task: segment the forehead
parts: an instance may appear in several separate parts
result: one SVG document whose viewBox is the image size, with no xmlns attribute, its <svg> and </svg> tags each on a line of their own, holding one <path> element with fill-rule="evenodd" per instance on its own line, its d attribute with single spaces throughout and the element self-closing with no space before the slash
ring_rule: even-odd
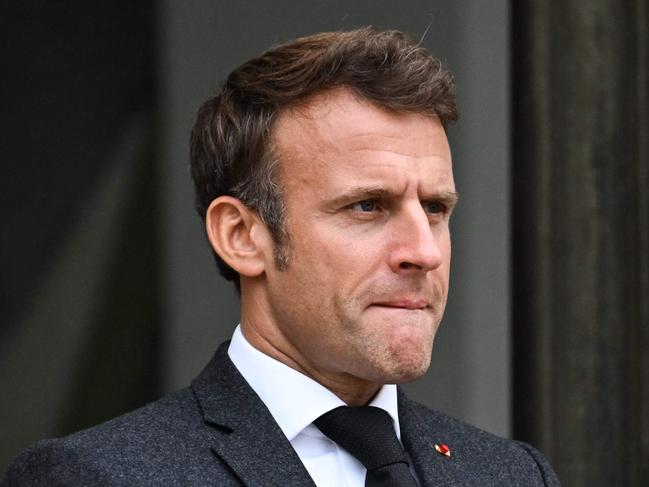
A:
<svg viewBox="0 0 649 487">
<path fill-rule="evenodd" d="M 371 148 L 374 139 L 381 138 L 381 146 L 388 150 L 403 150 L 404 142 L 409 143 L 408 155 L 423 156 L 438 152 L 441 138 L 448 149 L 445 133 L 438 118 L 426 115 L 397 113 L 388 110 L 358 96 L 349 89 L 341 87 L 315 95 L 303 103 L 282 112 L 276 121 L 273 132 L 274 147 L 283 155 L 291 157 L 303 152 L 316 152 L 322 149 L 335 150 L 341 142 L 345 142 L 345 150 Z M 440 155 L 451 157 L 449 153 Z M 425 131 L 426 125 L 431 130 Z"/>
<path fill-rule="evenodd" d="M 406 114 L 389 111 L 357 96 L 348 89 L 338 88 L 315 96 L 302 105 L 286 111 L 279 116 L 274 127 L 273 145 L 280 162 L 280 178 L 286 190 L 295 185 L 314 187 L 315 191 L 331 182 L 342 184 L 344 180 L 365 178 L 399 180 L 415 179 L 419 182 L 427 180 L 434 185 L 446 180 L 452 185 L 451 156 L 445 132 L 439 120 L 435 117 L 413 114 Z"/>
<path fill-rule="evenodd" d="M 284 113 L 277 120 L 274 131 L 274 148 L 279 160 L 279 177 L 285 201 L 289 208 L 295 206 L 326 205 L 348 193 L 354 188 L 361 192 L 363 188 L 380 188 L 384 194 L 432 197 L 436 194 L 454 192 L 455 187 L 451 165 L 451 156 L 444 128 L 437 117 L 392 112 L 359 98 L 345 88 L 318 95 L 305 104 Z"/>
</svg>

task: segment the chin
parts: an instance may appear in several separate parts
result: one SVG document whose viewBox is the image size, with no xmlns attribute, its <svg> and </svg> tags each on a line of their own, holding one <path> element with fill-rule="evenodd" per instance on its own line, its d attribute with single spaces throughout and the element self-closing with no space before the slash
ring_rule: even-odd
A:
<svg viewBox="0 0 649 487">
<path fill-rule="evenodd" d="M 417 361 L 413 361 L 394 365 L 398 365 L 392 372 L 392 376 L 390 381 L 386 381 L 385 383 L 390 383 L 399 384 L 413 381 L 423 376 L 428 370 L 430 363 L 430 355 L 426 359 L 422 359 Z"/>
<path fill-rule="evenodd" d="M 374 368 L 377 376 L 375 382 L 385 384 L 399 384 L 413 381 L 424 375 L 427 371 L 430 365 L 432 347 L 420 344 L 418 347 L 401 347 L 397 350 L 387 351 L 382 360 L 375 361 Z"/>
</svg>

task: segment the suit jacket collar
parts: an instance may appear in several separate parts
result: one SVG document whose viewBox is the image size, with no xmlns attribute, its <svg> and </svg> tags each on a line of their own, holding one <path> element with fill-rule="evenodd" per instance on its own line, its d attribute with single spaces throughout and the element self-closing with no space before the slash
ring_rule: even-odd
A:
<svg viewBox="0 0 649 487">
<path fill-rule="evenodd" d="M 210 426 L 213 452 L 234 471 L 244 484 L 250 487 L 259 486 L 316 486 L 289 442 L 263 403 L 234 366 L 227 355 L 228 341 L 220 346 L 213 358 L 204 370 L 192 383 L 192 389 L 196 397 L 205 422 Z"/>
<path fill-rule="evenodd" d="M 266 407 L 232 363 L 227 354 L 228 341 L 220 346 L 213 358 L 200 375 L 192 382 L 192 389 L 196 397 L 205 422 L 210 428 L 211 450 L 249 487 L 276 486 L 315 486 L 303 464 Z M 407 398 L 404 392 L 398 387 L 399 418 L 402 441 L 412 460 L 422 487 L 437 485 L 461 485 L 462 470 L 456 449 L 449 458 L 435 451 L 435 444 L 447 444 L 453 448 L 453 440 L 443 422 L 441 414 L 422 414 L 419 405 Z"/>
</svg>

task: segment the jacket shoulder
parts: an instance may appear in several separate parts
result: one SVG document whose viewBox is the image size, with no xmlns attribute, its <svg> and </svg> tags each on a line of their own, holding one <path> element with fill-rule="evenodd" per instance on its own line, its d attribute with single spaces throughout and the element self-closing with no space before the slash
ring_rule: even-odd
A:
<svg viewBox="0 0 649 487">
<path fill-rule="evenodd" d="M 185 389 L 94 427 L 60 438 L 39 441 L 20 454 L 11 464 L 5 476 L 0 483 L 0 487 L 29 486 L 108 485 L 191 485 L 207 474 L 219 478 L 219 471 L 203 472 L 218 467 L 208 447 L 209 442 L 206 436 L 210 433 L 205 427 L 199 407 L 190 389 Z"/>
<path fill-rule="evenodd" d="M 438 411 L 419 404 L 401 395 L 400 400 L 400 417 L 404 442 L 411 441 L 411 448 L 417 449 L 416 455 L 424 467 L 435 465 L 434 469 L 445 471 L 448 476 L 446 480 L 446 485 L 456 485 L 451 478 L 462 479 L 457 485 L 482 485 L 560 486 L 560 483 L 550 465 L 540 452 L 528 444 L 500 437 Z M 436 452 L 435 445 L 446 444 L 450 450 L 450 456 L 444 462 L 444 456 Z M 421 454 L 422 450 L 429 453 Z"/>
</svg>

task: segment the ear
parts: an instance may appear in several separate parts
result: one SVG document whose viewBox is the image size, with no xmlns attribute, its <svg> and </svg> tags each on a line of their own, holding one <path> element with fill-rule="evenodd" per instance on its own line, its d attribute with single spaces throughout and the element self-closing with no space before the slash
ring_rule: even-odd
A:
<svg viewBox="0 0 649 487">
<path fill-rule="evenodd" d="M 272 240 L 266 226 L 255 212 L 242 203 L 239 199 L 228 196 L 221 196 L 212 201 L 206 213 L 206 232 L 211 245 L 214 250 L 225 262 L 242 276 L 253 277 L 261 275 L 265 271 L 266 258 L 272 250 Z"/>
</svg>

